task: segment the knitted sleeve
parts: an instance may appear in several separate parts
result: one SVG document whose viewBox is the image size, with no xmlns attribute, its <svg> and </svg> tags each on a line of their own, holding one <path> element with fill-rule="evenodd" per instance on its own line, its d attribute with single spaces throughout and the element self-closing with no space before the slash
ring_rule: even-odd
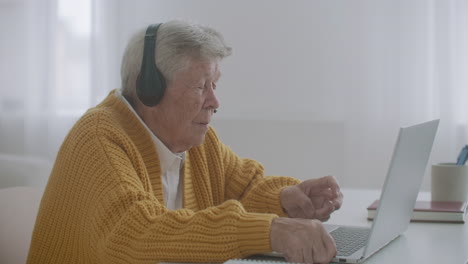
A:
<svg viewBox="0 0 468 264">
<path fill-rule="evenodd" d="M 241 201 L 245 209 L 250 212 L 275 214 L 281 216 L 287 216 L 283 210 L 280 201 L 280 192 L 286 187 L 300 183 L 300 181 L 291 177 L 281 176 L 264 176 L 264 169 L 261 164 L 254 160 L 245 158 L 241 158 L 219 140 L 214 130 L 210 130 L 208 136 L 219 146 L 223 161 L 224 170 L 226 181 L 225 187 L 226 199 L 233 199 Z"/>
<path fill-rule="evenodd" d="M 90 215 L 87 221 L 89 241 L 94 241 L 93 254 L 99 263 L 145 263 L 168 262 L 222 262 L 228 259 L 244 257 L 252 254 L 271 251 L 269 238 L 271 220 L 277 216 L 269 214 L 248 213 L 239 201 L 227 201 L 217 206 L 194 212 L 187 209 L 183 209 L 172 211 L 167 209 L 149 190 L 145 183 L 140 182 L 138 170 L 128 169 L 135 167 L 125 151 L 117 146 L 112 140 L 102 136 L 99 141 L 100 151 L 94 154 L 93 160 L 103 165 L 105 174 L 100 185 L 95 187 L 100 189 L 99 195 L 89 209 Z"/>
</svg>

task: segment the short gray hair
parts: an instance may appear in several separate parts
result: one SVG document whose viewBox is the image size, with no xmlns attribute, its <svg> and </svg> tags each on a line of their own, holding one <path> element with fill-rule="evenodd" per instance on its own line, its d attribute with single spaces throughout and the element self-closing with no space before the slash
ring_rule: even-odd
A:
<svg viewBox="0 0 468 264">
<path fill-rule="evenodd" d="M 165 23 L 160 26 L 157 33 L 156 48 L 156 65 L 169 84 L 177 72 L 187 66 L 191 59 L 201 60 L 208 59 L 221 59 L 231 54 L 231 47 L 227 46 L 222 35 L 214 29 L 209 27 L 178 20 L 174 20 Z M 123 56 L 121 67 L 121 77 L 122 85 L 121 90 L 123 95 L 132 98 L 136 95 L 135 86 L 135 82 L 130 83 L 131 80 L 135 80 L 140 71 L 143 54 L 144 39 L 146 28 L 140 30 L 130 39 Z"/>
</svg>

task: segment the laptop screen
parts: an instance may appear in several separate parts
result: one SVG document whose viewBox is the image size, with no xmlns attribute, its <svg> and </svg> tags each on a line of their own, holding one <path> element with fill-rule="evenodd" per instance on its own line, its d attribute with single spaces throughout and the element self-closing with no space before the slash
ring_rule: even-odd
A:
<svg viewBox="0 0 468 264">
<path fill-rule="evenodd" d="M 428 122 L 400 129 L 389 168 L 381 195 L 380 202 L 372 228 L 367 246 L 364 252 L 364 257 L 371 255 L 394 239 L 406 230 L 409 224 L 413 209 L 425 172 L 438 126 L 440 120 L 434 120 Z"/>
</svg>

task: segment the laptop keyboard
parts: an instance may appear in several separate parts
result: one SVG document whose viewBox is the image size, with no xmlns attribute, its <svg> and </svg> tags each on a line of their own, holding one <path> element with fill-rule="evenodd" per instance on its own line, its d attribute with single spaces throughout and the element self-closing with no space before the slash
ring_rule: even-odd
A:
<svg viewBox="0 0 468 264">
<path fill-rule="evenodd" d="M 337 248 L 337 256 L 348 256 L 352 254 L 361 248 L 366 245 L 370 231 L 370 228 L 346 227 L 340 227 L 329 233 L 335 240 Z"/>
</svg>

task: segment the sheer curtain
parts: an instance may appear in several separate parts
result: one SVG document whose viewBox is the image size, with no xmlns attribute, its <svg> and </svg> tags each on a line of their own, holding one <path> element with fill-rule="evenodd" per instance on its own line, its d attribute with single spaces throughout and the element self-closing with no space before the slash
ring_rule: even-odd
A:
<svg viewBox="0 0 468 264">
<path fill-rule="evenodd" d="M 108 26 L 97 11 L 102 9 L 97 5 L 106 2 L 87 0 L 80 1 L 58 0 L 1 0 L 0 4 L 2 35 L 1 50 L 2 60 L 1 64 L 2 94 L 0 102 L 1 112 L 1 139 L 0 152 L 6 154 L 32 156 L 53 160 L 60 144 L 75 121 L 91 106 L 102 100 L 109 91 L 117 86 L 118 80 L 109 76 L 110 68 L 115 71 L 118 67 L 119 60 L 115 60 L 116 55 L 109 59 L 108 50 L 104 45 L 112 46 L 115 40 L 96 36 Z M 109 67 L 109 63 L 115 63 L 114 67 Z"/>
<path fill-rule="evenodd" d="M 389 129 L 419 121 L 441 117 L 442 121 L 431 162 L 453 161 L 462 145 L 468 142 L 468 24 L 468 3 L 461 0 L 431 1 L 373 1 L 361 0 L 349 4 L 326 1 L 272 2 L 289 8 L 285 15 L 292 19 L 301 9 L 322 8 L 331 14 L 324 23 L 313 17 L 309 18 L 309 23 L 331 26 L 316 34 L 319 38 L 326 35 L 327 30 L 338 30 L 347 41 L 358 43 L 361 47 L 357 54 L 348 56 L 349 61 L 333 58 L 312 62 L 316 68 L 326 69 L 322 63 L 335 67 L 335 74 L 323 75 L 324 83 L 334 84 L 333 89 L 317 85 L 323 98 L 335 98 L 341 105 L 318 110 L 292 104 L 285 107 L 320 120 L 334 119 L 344 124 L 343 164 L 337 166 L 355 177 L 342 181 L 347 186 L 379 186 L 381 178 L 368 178 L 369 172 L 380 173 L 387 163 L 393 141 L 388 139 L 397 131 Z M 2 36 L 0 43 L 0 79 L 2 83 L 0 101 L 0 159 L 44 162 L 50 166 L 66 134 L 74 123 L 87 109 L 102 100 L 110 90 L 119 87 L 120 58 L 130 32 L 151 22 L 172 18 L 185 18 L 213 25 L 220 24 L 222 33 L 235 35 L 240 31 L 228 20 L 232 2 L 210 1 L 192 3 L 176 0 L 171 1 L 51 0 L 0 0 L 0 25 Z M 227 108 L 216 117 L 222 119 L 248 111 L 249 101 L 245 101 L 244 106 Z M 321 39 L 322 48 L 340 47 L 340 37 Z M 265 70 L 244 63 L 237 65 L 231 66 L 254 72 Z M 273 113 L 259 107 L 258 116 L 267 118 Z M 248 1 L 236 1 L 236 5 L 248 5 L 250 9 L 259 6 Z M 291 56 L 298 58 L 310 51 L 302 50 Z M 339 28 L 346 24 L 357 36 Z M 239 21 L 239 27 L 248 34 L 248 26 Z M 223 100 L 228 107 L 237 104 L 228 98 Z M 233 55 L 251 52 L 241 47 Z M 293 27 L 286 16 L 281 23 Z M 244 76 L 247 82 L 255 83 L 254 77 Z M 277 23 L 265 15 L 266 24 Z M 257 17 L 244 17 L 246 21 L 255 21 Z M 270 5 L 270 1 L 259 1 L 264 5 Z M 318 97 L 314 103 L 324 105 Z M 260 5 L 254 13 L 263 12 Z M 340 80 L 341 74 L 350 78 Z M 282 101 L 272 97 L 271 102 Z M 269 104 L 265 98 L 261 104 Z M 360 185 L 355 182 L 366 182 Z"/>
<path fill-rule="evenodd" d="M 51 168 L 60 144 L 76 120 L 92 105 L 103 98 L 109 87 L 104 89 L 94 84 L 100 82 L 95 77 L 93 69 L 99 60 L 92 56 L 96 48 L 94 33 L 95 27 L 93 18 L 94 2 L 90 0 L 77 1 L 57 0 L 1 0 L 0 5 L 0 25 L 2 36 L 0 43 L 0 78 L 2 82 L 0 101 L 0 171 L 0 188 L 12 185 L 44 185 Z"/>
<path fill-rule="evenodd" d="M 364 65 L 369 68 L 351 69 L 358 72 L 357 80 L 349 84 L 354 88 L 343 92 L 348 97 L 347 110 L 345 115 L 346 129 L 345 163 L 344 171 L 354 176 L 346 184 L 358 186 L 379 186 L 383 181 L 382 174 L 388 164 L 397 131 L 395 127 L 404 126 L 440 117 L 441 121 L 429 164 L 441 162 L 454 162 L 463 145 L 468 144 L 468 44 L 468 2 L 455 0 L 445 1 L 382 1 L 370 7 L 366 2 L 364 14 L 368 14 L 366 21 L 367 27 L 367 54 Z M 429 169 L 423 187 L 427 190 L 430 184 Z M 369 178 L 369 174 L 377 175 Z"/>
</svg>

